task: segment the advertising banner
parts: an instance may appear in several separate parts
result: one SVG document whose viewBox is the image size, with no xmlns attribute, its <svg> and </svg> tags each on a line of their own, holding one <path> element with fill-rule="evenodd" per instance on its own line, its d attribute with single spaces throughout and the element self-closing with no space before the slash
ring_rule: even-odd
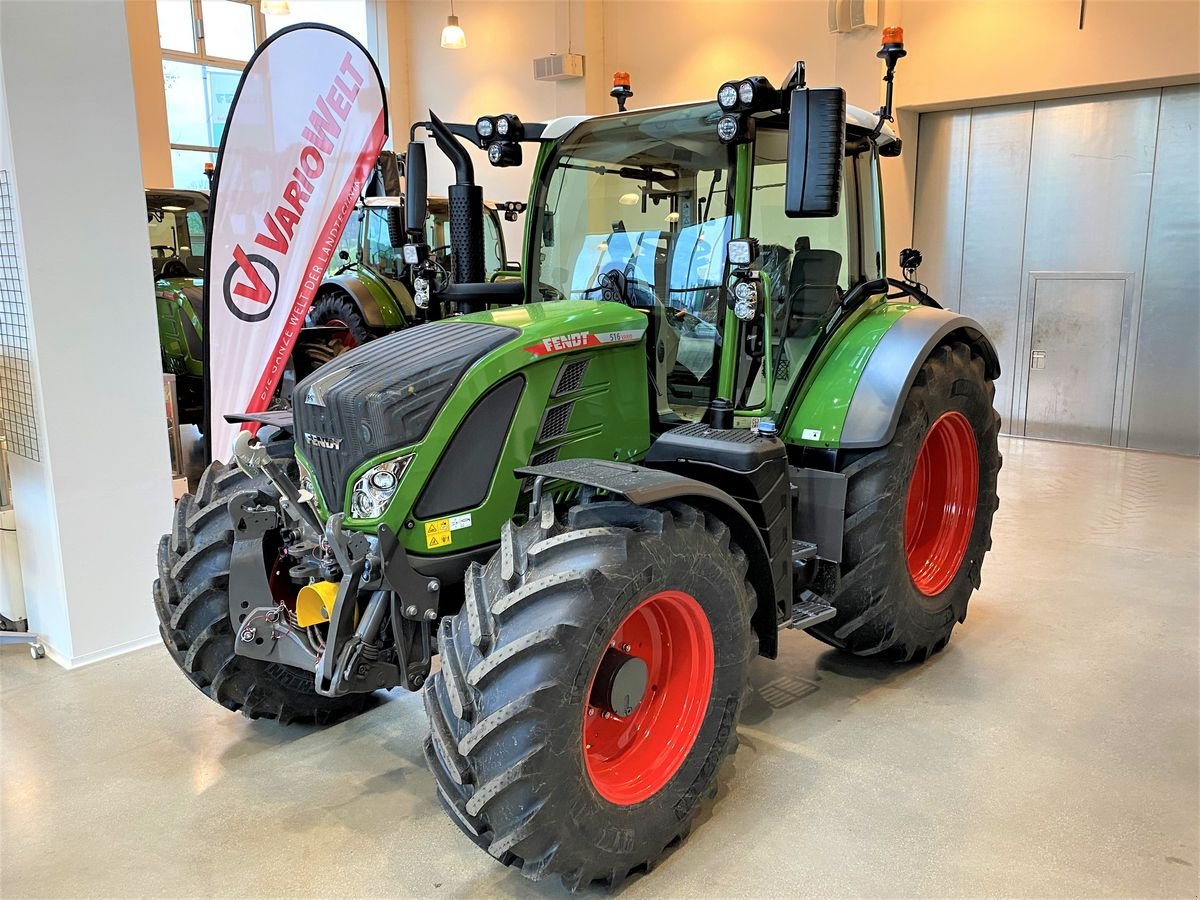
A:
<svg viewBox="0 0 1200 900">
<path fill-rule="evenodd" d="M 232 102 L 217 161 L 210 207 L 210 234 L 205 285 L 205 373 L 208 384 L 209 449 L 213 459 L 227 460 L 240 426 L 227 424 L 224 415 L 268 410 L 302 325 L 343 231 L 387 137 L 386 97 L 378 69 L 365 48 L 349 35 L 330 27 L 308 24 L 281 30 L 262 44 L 246 68 Z"/>
</svg>

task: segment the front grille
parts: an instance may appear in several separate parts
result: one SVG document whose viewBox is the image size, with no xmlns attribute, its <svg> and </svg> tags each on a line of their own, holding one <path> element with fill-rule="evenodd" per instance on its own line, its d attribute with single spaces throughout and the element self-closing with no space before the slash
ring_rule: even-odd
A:
<svg viewBox="0 0 1200 900">
<path fill-rule="evenodd" d="M 479 358 L 517 335 L 516 329 L 484 323 L 442 322 L 410 328 L 365 345 L 334 359 L 301 382 L 293 393 L 296 441 L 313 471 L 323 496 L 332 509 L 340 507 L 349 474 L 366 460 L 388 450 L 397 449 L 420 441 L 465 371 Z"/>
<path fill-rule="evenodd" d="M 536 437 L 536 442 L 541 443 L 559 437 L 566 432 L 573 408 L 574 402 L 573 401 L 547 408 Z"/>
</svg>

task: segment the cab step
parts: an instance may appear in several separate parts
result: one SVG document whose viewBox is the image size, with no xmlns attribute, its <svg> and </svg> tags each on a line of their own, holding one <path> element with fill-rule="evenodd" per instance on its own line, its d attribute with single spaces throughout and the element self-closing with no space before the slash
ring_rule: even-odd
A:
<svg viewBox="0 0 1200 900">
<path fill-rule="evenodd" d="M 800 598 L 794 602 L 792 609 L 792 617 L 786 628 L 804 630 L 834 618 L 837 614 L 837 610 L 812 591 L 804 591 Z"/>
</svg>

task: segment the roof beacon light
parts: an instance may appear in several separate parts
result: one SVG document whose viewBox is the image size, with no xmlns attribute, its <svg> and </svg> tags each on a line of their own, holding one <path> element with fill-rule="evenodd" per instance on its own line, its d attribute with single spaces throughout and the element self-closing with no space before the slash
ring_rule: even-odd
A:
<svg viewBox="0 0 1200 900">
<path fill-rule="evenodd" d="M 613 75 L 613 87 L 610 92 L 610 96 L 617 100 L 619 112 L 626 112 L 626 102 L 634 93 L 631 88 L 631 78 L 629 72 L 625 71 L 616 71 Z"/>
<path fill-rule="evenodd" d="M 893 122 L 893 85 L 894 71 L 897 61 L 907 55 L 903 42 L 903 28 L 896 26 L 890 26 L 882 29 L 881 47 L 876 56 L 885 61 L 885 74 L 883 78 L 886 88 L 884 104 L 877 113 L 878 120 L 872 136 L 877 137 L 881 132 L 885 122 Z"/>
</svg>

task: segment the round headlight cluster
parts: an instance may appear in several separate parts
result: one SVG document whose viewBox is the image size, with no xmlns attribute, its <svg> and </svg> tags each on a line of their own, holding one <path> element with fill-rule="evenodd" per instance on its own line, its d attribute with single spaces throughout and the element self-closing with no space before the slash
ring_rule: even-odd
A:
<svg viewBox="0 0 1200 900">
<path fill-rule="evenodd" d="M 405 471 L 413 457 L 410 455 L 381 463 L 367 471 L 356 481 L 351 496 L 351 506 L 350 515 L 357 519 L 367 519 L 376 518 L 382 515 L 393 498 Z"/>
<path fill-rule="evenodd" d="M 507 117 L 500 117 L 496 122 L 496 133 L 501 136 L 508 136 L 510 129 L 510 123 Z"/>
<path fill-rule="evenodd" d="M 496 165 L 503 159 L 503 151 L 500 144 L 491 144 L 488 149 L 488 157 L 491 164 Z"/>
<path fill-rule="evenodd" d="M 752 104 L 754 99 L 754 85 L 748 80 L 741 82 L 737 88 L 737 96 L 741 104 L 748 106 Z"/>
<path fill-rule="evenodd" d="M 757 287 L 753 282 L 745 281 L 739 281 L 734 288 L 734 295 L 735 299 L 734 310 L 735 316 L 743 321 L 753 319 L 757 313 L 758 307 L 758 292 Z"/>
<path fill-rule="evenodd" d="M 485 140 L 493 136 L 494 128 L 493 122 L 490 118 L 484 117 L 477 120 L 476 125 L 476 131 L 479 136 Z"/>
<path fill-rule="evenodd" d="M 414 302 L 419 308 L 424 309 L 428 307 L 430 299 L 430 285 L 428 279 L 421 277 L 417 277 L 413 279 L 414 293 Z"/>
<path fill-rule="evenodd" d="M 725 110 L 732 109 L 738 103 L 738 87 L 731 83 L 726 83 L 720 87 L 717 97 L 717 100 L 720 107 Z"/>
</svg>

